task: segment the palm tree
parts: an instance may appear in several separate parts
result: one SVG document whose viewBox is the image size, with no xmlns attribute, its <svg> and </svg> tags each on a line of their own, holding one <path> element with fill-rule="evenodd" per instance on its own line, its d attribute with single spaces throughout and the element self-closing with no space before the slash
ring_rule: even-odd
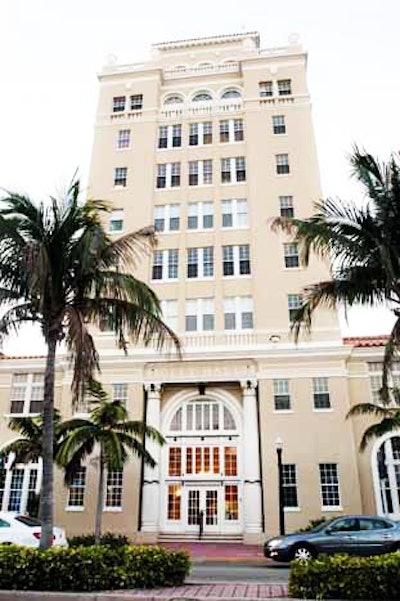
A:
<svg viewBox="0 0 400 601">
<path fill-rule="evenodd" d="M 121 471 L 131 453 L 143 459 L 145 463 L 155 467 L 155 461 L 145 448 L 143 442 L 145 434 L 160 444 L 164 444 L 164 439 L 158 431 L 140 421 L 130 421 L 125 406 L 119 401 L 110 402 L 104 392 L 98 392 L 96 396 L 99 400 L 91 411 L 88 419 L 81 419 L 75 418 L 60 424 L 60 434 L 63 439 L 59 447 L 56 458 L 57 464 L 64 468 L 64 479 L 66 485 L 70 485 L 74 477 L 94 451 L 98 449 L 98 468 L 99 472 L 95 524 L 95 544 L 100 543 L 101 525 L 104 500 L 105 477 L 106 471 Z"/>
<path fill-rule="evenodd" d="M 367 429 L 361 442 L 361 448 L 365 448 L 368 440 L 400 426 L 400 395 L 390 387 L 390 375 L 392 364 L 400 345 L 400 166 L 398 156 L 392 155 L 387 163 L 382 163 L 366 152 L 355 147 L 350 159 L 352 174 L 360 183 L 365 196 L 360 204 L 344 202 L 338 199 L 329 198 L 316 204 L 316 212 L 308 219 L 293 219 L 278 218 L 273 221 L 272 228 L 282 230 L 292 236 L 299 245 L 301 259 L 304 265 L 308 264 L 311 252 L 331 261 L 333 278 L 306 286 L 302 292 L 303 302 L 296 314 L 292 326 L 296 340 L 302 328 L 311 329 L 313 312 L 320 306 L 336 308 L 340 305 L 345 308 L 358 304 L 369 306 L 386 305 L 395 315 L 395 322 L 384 351 L 381 395 L 382 405 L 363 403 L 353 407 L 348 415 L 371 414 L 380 419 L 380 423 Z"/>
<path fill-rule="evenodd" d="M 18 194 L 9 194 L 3 198 L 0 207 L 0 307 L 4 312 L 0 320 L 0 337 L 17 332 L 23 323 L 35 322 L 40 325 L 47 347 L 44 386 L 43 419 L 43 481 L 41 499 L 42 536 L 41 549 L 51 546 L 53 522 L 53 426 L 55 363 L 56 348 L 64 341 L 69 354 L 73 371 L 72 394 L 74 404 L 84 395 L 84 387 L 99 367 L 99 357 L 89 330 L 90 324 L 100 327 L 105 323 L 115 334 L 121 347 L 127 349 L 127 336 L 146 345 L 153 343 L 160 349 L 168 343 L 180 351 L 179 340 L 171 329 L 163 322 L 160 304 L 155 294 L 146 284 L 134 277 L 133 272 L 140 257 L 155 246 L 154 228 L 146 228 L 111 241 L 107 235 L 101 220 L 108 208 L 103 202 L 89 201 L 84 204 L 79 203 L 79 181 L 74 181 L 65 198 L 37 205 L 28 197 Z"/>
</svg>

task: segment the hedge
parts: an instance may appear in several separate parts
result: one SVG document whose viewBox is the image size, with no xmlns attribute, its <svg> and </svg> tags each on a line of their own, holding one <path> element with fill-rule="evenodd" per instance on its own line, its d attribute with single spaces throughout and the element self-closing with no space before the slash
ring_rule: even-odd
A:
<svg viewBox="0 0 400 601">
<path fill-rule="evenodd" d="M 114 548 L 106 545 L 102 546 L 67 548 L 52 548 L 45 551 L 13 545 L 0 545 L 0 589 L 6 590 L 91 591 L 168 586 L 182 585 L 189 572 L 190 564 L 188 554 L 184 552 L 173 552 L 157 546 L 129 546 Z"/>
<path fill-rule="evenodd" d="M 296 561 L 291 563 L 289 582 L 289 593 L 292 597 L 315 599 L 341 599 L 364 600 L 399 600 L 400 594 L 400 552 L 371 557 L 360 557 L 340 555 L 324 556 L 305 562 Z"/>
<path fill-rule="evenodd" d="M 100 545 L 107 545 L 116 548 L 125 546 L 129 545 L 129 538 L 124 535 L 120 535 L 108 532 L 100 536 Z M 95 534 L 86 534 L 88 535 L 83 535 L 71 537 L 68 538 L 69 547 L 72 547 L 85 546 L 83 547 L 92 546 L 95 544 Z"/>
</svg>

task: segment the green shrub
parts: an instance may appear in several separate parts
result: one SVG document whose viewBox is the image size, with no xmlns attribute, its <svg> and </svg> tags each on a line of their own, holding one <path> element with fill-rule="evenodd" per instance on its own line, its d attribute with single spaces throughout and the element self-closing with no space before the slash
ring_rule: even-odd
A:
<svg viewBox="0 0 400 601">
<path fill-rule="evenodd" d="M 400 588 L 400 552 L 371 557 L 360 557 L 340 555 L 328 556 L 322 556 L 307 562 L 292 562 L 289 580 L 289 593 L 292 597 L 315 599 L 341 599 L 364 600 L 394 600 L 398 601 Z"/>
<path fill-rule="evenodd" d="M 0 545 L 0 589 L 70 591 L 95 591 L 134 588 L 148 588 L 166 586 L 180 586 L 189 572 L 190 564 L 188 555 L 184 552 L 173 552 L 160 547 L 135 546 L 113 547 L 107 545 L 87 547 L 55 548 L 44 551 L 13 545 L 8 546 Z"/>
<path fill-rule="evenodd" d="M 106 533 L 100 536 L 100 545 L 106 545 L 115 548 L 123 547 L 124 546 L 129 545 L 129 538 L 124 535 L 115 534 L 111 533 Z M 76 536 L 68 538 L 68 542 L 70 547 L 75 547 L 82 546 L 86 547 L 95 545 L 95 538 L 94 534 L 89 534 L 85 535 Z"/>
<path fill-rule="evenodd" d="M 299 529 L 298 532 L 307 532 L 324 523 L 327 521 L 326 517 L 319 517 L 321 518 L 311 519 L 309 522 L 305 527 Z"/>
</svg>

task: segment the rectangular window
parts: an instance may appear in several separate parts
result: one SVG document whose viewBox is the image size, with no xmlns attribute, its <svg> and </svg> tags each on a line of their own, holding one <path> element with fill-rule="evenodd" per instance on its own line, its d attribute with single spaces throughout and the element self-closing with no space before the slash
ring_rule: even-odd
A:
<svg viewBox="0 0 400 601">
<path fill-rule="evenodd" d="M 243 119 L 231 119 L 220 121 L 220 143 L 230 143 L 234 142 L 243 141 L 244 137 L 243 123 Z"/>
<path fill-rule="evenodd" d="M 85 486 L 86 480 L 86 468 L 82 467 L 75 475 L 72 480 L 68 493 L 68 507 L 84 507 Z"/>
<path fill-rule="evenodd" d="M 237 476 L 237 451 L 236 447 L 230 446 L 228 447 L 224 447 L 224 458 L 225 476 Z"/>
<path fill-rule="evenodd" d="M 123 470 L 108 471 L 107 475 L 106 487 L 105 504 L 106 508 L 122 508 L 123 481 Z"/>
<path fill-rule="evenodd" d="M 188 203 L 188 220 L 187 225 L 188 229 L 208 229 L 213 228 L 214 222 L 214 212 L 213 203 L 209 201 L 201 202 Z"/>
<path fill-rule="evenodd" d="M 284 259 L 286 268 L 294 268 L 299 267 L 299 263 L 298 244 L 296 243 L 286 243 L 282 246 L 284 246 Z"/>
<path fill-rule="evenodd" d="M 113 112 L 121 112 L 125 111 L 126 96 L 117 96 L 113 98 Z"/>
<path fill-rule="evenodd" d="M 109 232 L 114 233 L 118 233 L 123 231 L 124 212 L 123 209 L 116 209 L 118 210 L 114 210 L 110 213 L 109 220 Z"/>
<path fill-rule="evenodd" d="M 189 146 L 206 145 L 212 143 L 212 122 L 204 122 L 200 123 L 190 123 L 189 128 Z"/>
<path fill-rule="evenodd" d="M 340 507 L 340 502 L 339 479 L 337 464 L 335 463 L 320 463 L 319 466 L 320 477 L 321 493 L 322 507 Z"/>
<path fill-rule="evenodd" d="M 274 407 L 276 411 L 285 410 L 291 410 L 291 403 L 289 389 L 289 381 L 285 379 L 277 379 L 273 381 L 274 387 Z"/>
<path fill-rule="evenodd" d="M 215 318 L 214 299 L 206 298 L 202 298 L 198 299 L 186 300 L 185 321 L 185 329 L 190 332 L 199 331 L 210 331 L 214 330 Z"/>
<path fill-rule="evenodd" d="M 182 143 L 182 127 L 179 123 L 174 125 L 164 126 L 160 126 L 158 132 L 158 148 L 160 149 L 181 147 Z"/>
<path fill-rule="evenodd" d="M 271 81 L 266 81 L 262 82 L 259 82 L 259 93 L 260 97 L 272 97 L 273 95 L 273 82 Z"/>
<path fill-rule="evenodd" d="M 178 328 L 178 300 L 162 300 L 161 303 L 163 319 L 168 326 L 176 332 Z"/>
<path fill-rule="evenodd" d="M 223 300 L 224 320 L 224 330 L 244 330 L 253 329 L 253 299 L 250 297 L 228 297 Z"/>
<path fill-rule="evenodd" d="M 117 149 L 127 149 L 130 147 L 130 143 L 131 131 L 128 129 L 118 130 L 117 147 Z"/>
<path fill-rule="evenodd" d="M 125 407 L 126 407 L 128 398 L 128 387 L 127 383 L 113 383 L 112 386 L 112 397 L 113 401 L 118 401 Z"/>
<path fill-rule="evenodd" d="M 21 374 L 13 374 L 10 397 L 10 413 L 13 415 L 25 415 L 41 413 L 43 404 L 44 390 L 44 375 L 40 373 L 29 374 L 25 373 Z"/>
<path fill-rule="evenodd" d="M 296 314 L 299 309 L 301 308 L 302 304 L 302 296 L 299 294 L 289 294 L 288 297 L 288 301 L 289 321 L 291 322 L 293 321 Z"/>
<path fill-rule="evenodd" d="M 135 95 L 131 95 L 130 98 L 130 110 L 134 111 L 135 110 L 141 110 L 143 107 L 143 95 L 141 94 L 137 94 Z"/>
<path fill-rule="evenodd" d="M 157 189 L 179 187 L 180 185 L 180 162 L 174 163 L 165 163 L 157 165 L 157 176 L 156 185 Z"/>
<path fill-rule="evenodd" d="M 225 485 L 225 520 L 230 521 L 237 521 L 239 518 L 239 510 L 238 489 L 238 485 Z"/>
<path fill-rule="evenodd" d="M 232 228 L 247 227 L 248 223 L 248 214 L 247 199 L 231 199 L 229 200 L 222 200 L 222 227 L 227 228 L 234 227 Z"/>
<path fill-rule="evenodd" d="M 178 249 L 165 249 L 167 250 L 154 251 L 153 256 L 152 280 L 170 280 L 178 278 Z"/>
<path fill-rule="evenodd" d="M 278 116 L 272 116 L 273 133 L 276 134 L 284 134 L 286 133 L 286 129 L 285 118 L 282 114 Z"/>
<path fill-rule="evenodd" d="M 170 447 L 169 450 L 168 473 L 169 476 L 182 476 L 182 449 L 179 447 Z"/>
<path fill-rule="evenodd" d="M 204 247 L 200 248 L 191 248 L 187 249 L 187 278 L 198 278 L 213 277 L 214 273 L 214 251 L 213 247 Z"/>
<path fill-rule="evenodd" d="M 189 164 L 189 180 L 188 182 L 189 186 L 197 186 L 199 183 L 199 161 L 190 161 Z"/>
<path fill-rule="evenodd" d="M 181 484 L 172 484 L 168 486 L 168 520 L 181 520 Z"/>
<path fill-rule="evenodd" d="M 277 81 L 278 91 L 278 95 L 280 96 L 291 95 L 292 93 L 291 79 L 285 79 L 283 80 L 279 80 Z"/>
<path fill-rule="evenodd" d="M 179 230 L 180 224 L 180 204 L 169 204 L 167 205 L 156 205 L 154 208 L 154 228 L 159 232 L 167 231 L 165 232 L 175 231 Z"/>
<path fill-rule="evenodd" d="M 319 377 L 317 378 L 313 378 L 313 393 L 314 409 L 327 409 L 331 408 L 330 397 L 328 385 L 328 378 L 324 377 Z"/>
<path fill-rule="evenodd" d="M 246 181 L 246 168 L 245 157 L 237 157 L 233 158 L 221 158 L 221 183 L 238 183 Z"/>
<path fill-rule="evenodd" d="M 247 245 L 231 246 L 223 246 L 223 276 L 235 276 L 248 275 L 251 273 L 250 262 L 250 247 Z"/>
<path fill-rule="evenodd" d="M 204 160 L 200 161 L 189 161 L 189 180 L 188 182 L 189 186 L 194 186 L 208 184 L 212 184 L 212 160 Z"/>
<path fill-rule="evenodd" d="M 297 489 L 296 464 L 282 464 L 282 474 L 283 496 L 283 503 L 284 507 L 298 507 Z"/>
<path fill-rule="evenodd" d="M 293 197 L 291 196 L 279 196 L 279 200 L 280 216 L 282 217 L 289 218 L 293 218 L 294 216 L 294 212 Z"/>
<path fill-rule="evenodd" d="M 117 187 L 126 187 L 127 183 L 127 167 L 117 167 L 119 168 L 115 168 L 114 175 L 114 186 Z"/>
<path fill-rule="evenodd" d="M 282 174 L 289 174 L 290 172 L 289 161 L 288 154 L 277 154 L 276 156 L 275 154 L 276 164 L 276 173 L 281 175 Z"/>
</svg>

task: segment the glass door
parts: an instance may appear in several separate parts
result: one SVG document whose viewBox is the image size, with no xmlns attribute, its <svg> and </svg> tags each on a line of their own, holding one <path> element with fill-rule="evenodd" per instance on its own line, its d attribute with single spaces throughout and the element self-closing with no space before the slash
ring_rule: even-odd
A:
<svg viewBox="0 0 400 601">
<path fill-rule="evenodd" d="M 220 489 L 216 487 L 210 487 L 185 487 L 186 507 L 186 530 L 199 532 L 200 528 L 200 522 L 202 519 L 203 527 L 203 533 L 219 531 L 221 526 L 220 507 Z"/>
</svg>

